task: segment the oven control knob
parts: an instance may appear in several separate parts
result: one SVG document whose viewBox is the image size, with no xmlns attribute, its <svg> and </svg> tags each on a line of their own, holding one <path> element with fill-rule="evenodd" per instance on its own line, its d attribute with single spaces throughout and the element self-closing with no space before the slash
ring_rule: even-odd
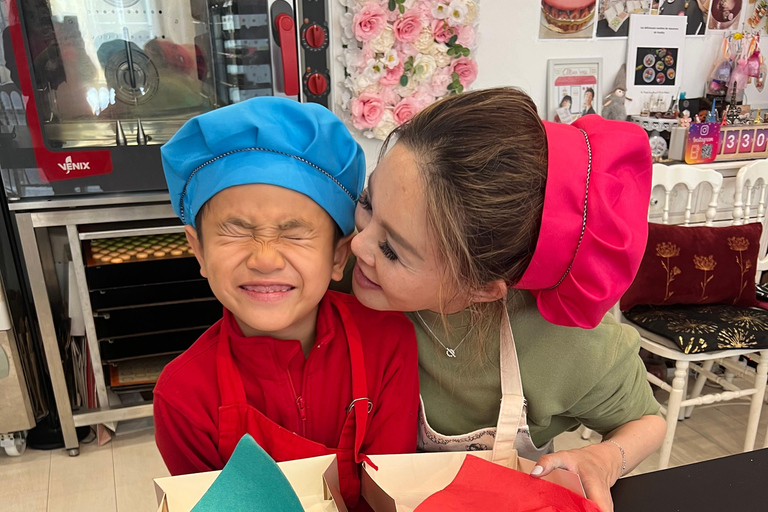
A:
<svg viewBox="0 0 768 512">
<path fill-rule="evenodd" d="M 322 95 L 327 91 L 328 87 L 328 81 L 324 75 L 320 73 L 314 73 L 308 77 L 307 82 L 307 88 L 312 95 L 318 96 Z"/>
<path fill-rule="evenodd" d="M 326 34 L 324 30 L 320 25 L 316 24 L 312 24 L 305 30 L 304 34 L 304 38 L 308 46 L 316 49 L 321 48 L 325 44 L 326 40 Z"/>
</svg>

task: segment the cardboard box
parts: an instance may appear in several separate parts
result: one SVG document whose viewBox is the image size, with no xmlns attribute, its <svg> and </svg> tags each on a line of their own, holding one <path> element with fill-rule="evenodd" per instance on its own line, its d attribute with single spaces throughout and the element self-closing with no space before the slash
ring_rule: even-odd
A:
<svg viewBox="0 0 768 512">
<path fill-rule="evenodd" d="M 472 455 L 491 461 L 492 451 L 476 451 L 474 452 L 441 452 L 404 455 L 386 455 L 370 456 L 371 461 L 379 467 L 378 472 L 365 464 L 362 476 L 362 495 L 371 506 L 375 512 L 411 512 L 428 497 L 449 485 L 456 476 L 467 454 Z M 543 479 L 562 486 L 580 495 L 586 496 L 578 474 L 558 469 Z M 536 464 L 532 461 L 517 457 L 511 468 L 528 474 Z"/>
<path fill-rule="evenodd" d="M 293 488 L 306 512 L 347 512 L 339 490 L 337 463 L 335 454 L 320 457 L 277 463 Z M 220 471 L 210 472 L 154 479 L 159 507 L 157 512 L 190 512 L 216 479 Z"/>
</svg>

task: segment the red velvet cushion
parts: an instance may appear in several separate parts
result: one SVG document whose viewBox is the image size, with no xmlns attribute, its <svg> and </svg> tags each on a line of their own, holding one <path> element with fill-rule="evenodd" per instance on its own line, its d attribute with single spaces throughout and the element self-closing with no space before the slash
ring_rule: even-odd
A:
<svg viewBox="0 0 768 512">
<path fill-rule="evenodd" d="M 756 306 L 758 302 L 755 295 L 755 276 L 762 226 L 759 222 L 740 226 L 720 227 L 688 227 L 656 224 L 650 223 L 648 244 L 638 273 L 633 283 L 620 302 L 621 311 L 627 311 L 636 305 L 707 304 L 721 303 L 744 307 Z"/>
</svg>

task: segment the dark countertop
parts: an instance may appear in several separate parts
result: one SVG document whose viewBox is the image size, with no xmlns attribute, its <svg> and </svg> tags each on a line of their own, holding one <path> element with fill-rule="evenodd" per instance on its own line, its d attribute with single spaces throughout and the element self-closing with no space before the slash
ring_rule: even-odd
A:
<svg viewBox="0 0 768 512">
<path fill-rule="evenodd" d="M 681 512 L 688 511 L 705 512 L 710 511 L 725 512 L 768 511 L 768 448 L 721 458 L 621 479 L 615 485 L 612 490 L 615 512 Z"/>
</svg>

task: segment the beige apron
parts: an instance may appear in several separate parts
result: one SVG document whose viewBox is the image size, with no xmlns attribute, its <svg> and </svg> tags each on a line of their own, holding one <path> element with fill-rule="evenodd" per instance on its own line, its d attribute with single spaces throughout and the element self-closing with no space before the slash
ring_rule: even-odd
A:
<svg viewBox="0 0 768 512">
<path fill-rule="evenodd" d="M 493 450 L 492 461 L 506 465 L 516 449 L 519 456 L 535 461 L 541 456 L 553 452 L 553 444 L 551 440 L 539 449 L 532 442 L 527 422 L 526 403 L 523 393 L 517 355 L 508 314 L 504 306 L 505 316 L 500 323 L 500 365 L 502 398 L 497 426 L 481 429 L 465 434 L 450 436 L 443 435 L 432 429 L 427 420 L 422 399 L 419 418 L 419 449 L 423 451 L 464 451 Z"/>
</svg>

